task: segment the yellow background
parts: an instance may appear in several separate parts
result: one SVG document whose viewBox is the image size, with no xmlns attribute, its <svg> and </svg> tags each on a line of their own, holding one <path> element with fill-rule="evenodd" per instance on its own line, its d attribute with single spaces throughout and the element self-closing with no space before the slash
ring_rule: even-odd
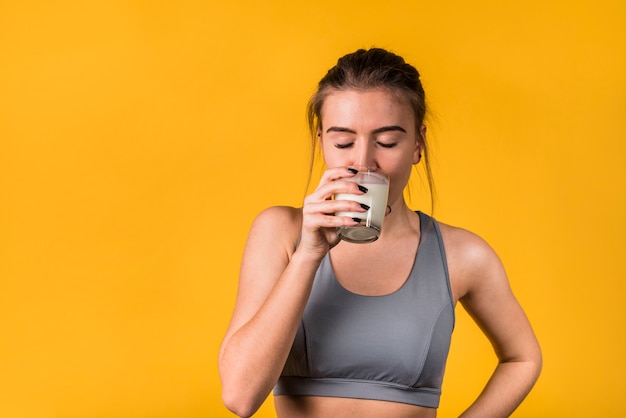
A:
<svg viewBox="0 0 626 418">
<path fill-rule="evenodd" d="M 626 181 L 626 3 L 620 0 L 503 2 L 494 0 L 382 2 L 378 0 L 297 2 L 285 1 L 0 1 L 0 418 L 109 418 L 230 417 L 222 405 L 216 363 L 218 347 L 234 303 L 240 255 L 252 219 L 264 207 L 277 204 L 299 205 L 305 186 L 308 143 L 303 108 L 317 81 L 339 56 L 360 47 L 382 46 L 400 53 L 420 69 L 431 109 L 429 128 L 438 196 L 434 214 L 442 221 L 471 229 L 486 238 L 502 256 L 513 286 L 539 336 L 545 355 L 545 369 L 535 389 L 515 417 L 616 417 L 625 416 L 626 288 Z M 439 416 L 454 417 L 477 395 L 495 362 L 487 342 L 459 307 Z M 413 207 L 429 209 L 418 180 L 413 186 Z M 256 416 L 274 416 L 270 398 Z"/>
</svg>

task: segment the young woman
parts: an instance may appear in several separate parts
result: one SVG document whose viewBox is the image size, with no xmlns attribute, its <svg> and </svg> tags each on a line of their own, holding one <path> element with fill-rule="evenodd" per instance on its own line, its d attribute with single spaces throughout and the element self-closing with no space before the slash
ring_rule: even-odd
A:
<svg viewBox="0 0 626 418">
<path fill-rule="evenodd" d="M 402 195 L 414 165 L 424 163 L 430 176 L 426 138 L 424 93 L 417 70 L 395 54 L 381 49 L 368 49 L 345 55 L 323 78 L 309 104 L 309 119 L 314 139 L 321 148 L 326 168 L 317 189 L 305 198 L 303 208 L 273 207 L 262 212 L 253 223 L 243 257 L 236 306 L 220 350 L 219 365 L 225 405 L 238 416 L 252 416 L 273 389 L 278 417 L 370 417 L 423 418 L 436 416 L 454 319 L 454 306 L 459 300 L 493 344 L 499 363 L 483 391 L 462 417 L 507 417 L 522 401 L 538 378 L 541 366 L 541 351 L 527 318 L 512 293 L 503 267 L 496 253 L 478 235 L 440 222 L 408 207 Z M 389 177 L 388 209 L 379 239 L 364 245 L 338 240 L 337 227 L 359 225 L 360 219 L 334 215 L 337 211 L 366 212 L 367 208 L 354 201 L 332 199 L 338 193 L 363 194 L 367 190 L 349 179 L 355 176 L 357 166 L 374 167 Z"/>
</svg>

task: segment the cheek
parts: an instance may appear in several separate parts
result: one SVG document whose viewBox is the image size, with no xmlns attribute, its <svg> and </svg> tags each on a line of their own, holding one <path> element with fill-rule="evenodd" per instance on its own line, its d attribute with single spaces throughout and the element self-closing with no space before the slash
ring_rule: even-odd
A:
<svg viewBox="0 0 626 418">
<path fill-rule="evenodd" d="M 333 157 L 332 153 L 325 153 L 322 149 L 322 160 L 328 169 L 329 168 L 333 168 L 342 165 L 337 159 L 338 158 L 333 158 Z"/>
<path fill-rule="evenodd" d="M 412 172 L 413 164 L 403 165 L 401 169 L 395 170 L 392 172 L 388 173 L 390 177 L 390 194 L 398 195 L 403 193 L 404 189 L 407 185 Z"/>
<path fill-rule="evenodd" d="M 318 145 L 319 149 L 321 152 L 321 156 L 323 161 L 328 168 L 338 166 L 337 159 L 334 155 L 332 151 L 334 150 L 332 148 L 328 150 L 328 147 L 324 145 L 324 141 L 318 140 Z"/>
</svg>

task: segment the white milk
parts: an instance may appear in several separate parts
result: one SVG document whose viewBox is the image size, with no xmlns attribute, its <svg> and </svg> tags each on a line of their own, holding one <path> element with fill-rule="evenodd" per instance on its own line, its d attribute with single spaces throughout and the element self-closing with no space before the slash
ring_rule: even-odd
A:
<svg viewBox="0 0 626 418">
<path fill-rule="evenodd" d="M 359 183 L 369 190 L 364 194 L 359 195 L 339 193 L 334 196 L 334 200 L 350 200 L 359 202 L 369 206 L 371 208 L 366 212 L 337 212 L 335 216 L 345 216 L 353 218 L 358 218 L 362 219 L 361 226 L 369 227 L 373 227 L 379 230 L 381 229 L 386 212 L 388 193 L 388 184 L 370 184 L 364 183 Z"/>
</svg>

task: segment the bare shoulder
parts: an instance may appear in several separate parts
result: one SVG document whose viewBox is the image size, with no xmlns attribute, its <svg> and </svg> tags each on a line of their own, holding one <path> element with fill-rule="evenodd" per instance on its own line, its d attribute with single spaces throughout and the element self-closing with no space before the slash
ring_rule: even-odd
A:
<svg viewBox="0 0 626 418">
<path fill-rule="evenodd" d="M 489 262 L 492 257 L 497 257 L 496 253 L 488 243 L 481 237 L 475 233 L 466 229 L 442 223 L 439 223 L 448 259 L 452 258 L 456 261 L 474 264 L 480 264 L 485 262 Z"/>
<path fill-rule="evenodd" d="M 258 214 L 255 219 L 255 225 L 264 225 L 268 224 L 273 226 L 277 224 L 280 224 L 284 226 L 295 226 L 301 222 L 302 216 L 302 209 L 288 206 L 273 206 L 265 209 Z"/>
<path fill-rule="evenodd" d="M 274 248 L 282 248 L 291 255 L 290 249 L 295 249 L 301 228 L 302 218 L 302 209 L 286 206 L 274 206 L 263 210 L 256 217 L 251 228 L 248 240 L 248 244 L 258 243 L 263 244 L 267 244 L 271 243 Z"/>
<path fill-rule="evenodd" d="M 456 300 L 462 298 L 474 288 L 490 281 L 508 282 L 501 260 L 494 249 L 481 237 L 475 233 L 463 228 L 440 223 L 440 228 L 444 244 L 452 288 Z"/>
</svg>

